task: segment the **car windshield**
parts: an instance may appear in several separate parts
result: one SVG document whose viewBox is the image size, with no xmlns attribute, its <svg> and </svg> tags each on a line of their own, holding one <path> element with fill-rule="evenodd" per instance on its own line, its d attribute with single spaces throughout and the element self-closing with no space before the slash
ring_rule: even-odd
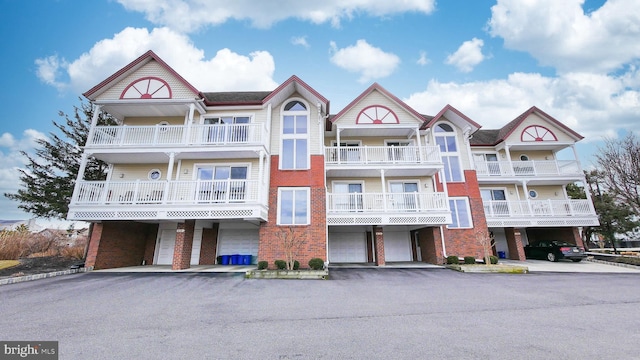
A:
<svg viewBox="0 0 640 360">
<path fill-rule="evenodd" d="M 555 241 L 551 242 L 555 245 L 560 246 L 576 246 L 575 244 L 567 243 L 569 242 L 559 241 Z"/>
</svg>

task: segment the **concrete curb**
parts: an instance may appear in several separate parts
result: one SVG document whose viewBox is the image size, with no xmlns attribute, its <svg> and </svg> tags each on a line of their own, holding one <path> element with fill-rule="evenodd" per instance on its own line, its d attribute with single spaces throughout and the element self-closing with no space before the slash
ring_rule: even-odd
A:
<svg viewBox="0 0 640 360">
<path fill-rule="evenodd" d="M 447 268 L 457 271 L 465 273 L 497 273 L 520 274 L 525 274 L 529 272 L 529 268 L 525 266 L 505 265 L 483 265 L 485 264 L 471 265 L 460 264 L 458 265 L 447 265 Z"/>
<path fill-rule="evenodd" d="M 633 265 L 622 263 L 612 262 L 594 259 L 590 259 L 588 258 L 584 260 L 591 262 L 615 266 L 632 269 L 636 269 L 636 270 L 640 269 L 640 266 Z"/>
<path fill-rule="evenodd" d="M 11 278 L 0 279 L 0 285 L 5 285 L 30 281 L 47 278 L 78 273 L 82 273 L 92 271 L 94 267 L 82 267 L 84 268 L 79 268 L 60 271 L 45 273 L 22 276 L 10 277 Z"/>
</svg>

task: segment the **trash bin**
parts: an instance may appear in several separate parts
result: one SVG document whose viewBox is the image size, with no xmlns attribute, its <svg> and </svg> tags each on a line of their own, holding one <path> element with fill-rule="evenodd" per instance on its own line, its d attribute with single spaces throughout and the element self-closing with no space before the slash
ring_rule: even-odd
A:
<svg viewBox="0 0 640 360">
<path fill-rule="evenodd" d="M 221 264 L 224 265 L 229 265 L 230 259 L 230 255 L 221 255 Z"/>
<path fill-rule="evenodd" d="M 498 257 L 501 259 L 506 259 L 506 253 L 503 251 L 498 251 L 497 254 L 498 252 Z"/>
<path fill-rule="evenodd" d="M 241 256 L 238 254 L 235 254 L 231 255 L 231 264 L 234 265 L 240 265 L 241 263 Z"/>
<path fill-rule="evenodd" d="M 242 265 L 250 265 L 251 263 L 251 255 L 242 255 Z"/>
</svg>

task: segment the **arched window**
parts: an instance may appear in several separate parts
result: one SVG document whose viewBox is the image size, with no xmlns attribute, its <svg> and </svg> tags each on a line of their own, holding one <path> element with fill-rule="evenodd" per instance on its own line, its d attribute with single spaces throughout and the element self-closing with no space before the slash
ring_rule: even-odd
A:
<svg viewBox="0 0 640 360">
<path fill-rule="evenodd" d="M 448 124 L 444 123 L 440 123 L 435 127 L 434 132 L 436 144 L 439 146 L 444 167 L 445 178 L 447 182 L 463 181 L 462 172 L 456 134 L 454 128 Z"/>
<path fill-rule="evenodd" d="M 308 106 L 303 102 L 299 100 L 291 100 L 282 107 L 281 126 L 280 168 L 281 169 L 309 169 L 309 113 Z"/>
</svg>

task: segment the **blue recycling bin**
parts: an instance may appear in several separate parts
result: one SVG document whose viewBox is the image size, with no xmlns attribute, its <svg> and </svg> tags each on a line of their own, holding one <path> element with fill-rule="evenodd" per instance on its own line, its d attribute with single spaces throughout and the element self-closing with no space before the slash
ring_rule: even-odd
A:
<svg viewBox="0 0 640 360">
<path fill-rule="evenodd" d="M 503 251 L 498 251 L 498 257 L 501 259 L 506 259 L 506 253 Z"/>
<path fill-rule="evenodd" d="M 240 265 L 242 260 L 241 257 L 242 256 L 238 254 L 234 254 L 232 255 L 231 256 L 231 264 L 234 265 Z"/>
<path fill-rule="evenodd" d="M 230 255 L 221 255 L 221 264 L 224 265 L 229 265 L 230 259 Z"/>
<path fill-rule="evenodd" d="M 251 263 L 251 255 L 242 255 L 242 265 L 250 265 Z"/>
</svg>

